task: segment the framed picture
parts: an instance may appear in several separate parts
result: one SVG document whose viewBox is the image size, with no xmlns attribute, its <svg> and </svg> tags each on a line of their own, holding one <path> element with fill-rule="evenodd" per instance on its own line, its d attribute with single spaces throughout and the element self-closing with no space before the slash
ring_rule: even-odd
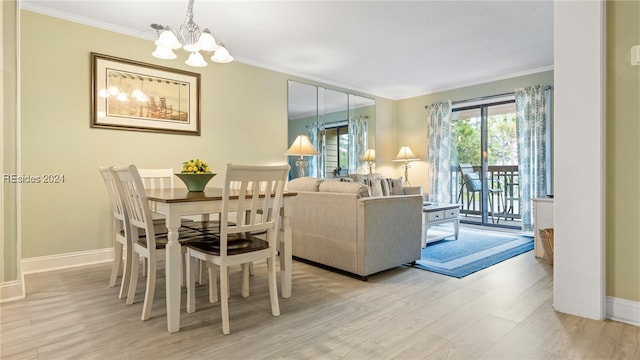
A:
<svg viewBox="0 0 640 360">
<path fill-rule="evenodd" d="M 91 127 L 113 129 L 193 135 L 200 135 L 200 74 L 143 63 L 91 52 L 92 82 L 92 102 Z"/>
</svg>

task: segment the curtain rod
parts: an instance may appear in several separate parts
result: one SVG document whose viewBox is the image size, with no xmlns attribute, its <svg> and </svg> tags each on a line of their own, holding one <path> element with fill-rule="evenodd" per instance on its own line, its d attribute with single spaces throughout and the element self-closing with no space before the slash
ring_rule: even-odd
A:
<svg viewBox="0 0 640 360">
<path fill-rule="evenodd" d="M 468 102 L 472 102 L 488 100 L 495 98 L 497 98 L 506 96 L 515 95 L 515 92 L 509 92 L 507 93 L 497 94 L 480 97 L 463 100 L 455 101 L 452 102 L 452 105 L 455 105 Z M 544 86 L 544 90 L 548 90 L 552 88 L 552 86 L 548 85 Z M 429 108 L 430 105 L 426 105 L 425 108 Z"/>
<path fill-rule="evenodd" d="M 461 103 L 472 102 L 488 100 L 496 98 L 515 95 L 515 92 L 509 92 L 507 93 L 497 94 L 486 96 L 469 99 L 457 101 L 453 101 L 451 105 L 456 105 Z"/>
</svg>

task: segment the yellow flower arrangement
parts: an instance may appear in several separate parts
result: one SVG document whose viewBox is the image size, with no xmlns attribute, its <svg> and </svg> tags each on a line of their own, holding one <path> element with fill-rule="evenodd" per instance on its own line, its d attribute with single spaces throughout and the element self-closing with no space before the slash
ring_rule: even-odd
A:
<svg viewBox="0 0 640 360">
<path fill-rule="evenodd" d="M 181 173 L 196 174 L 207 174 L 211 173 L 211 169 L 209 165 L 203 160 L 197 158 L 184 162 L 182 168 Z"/>
</svg>

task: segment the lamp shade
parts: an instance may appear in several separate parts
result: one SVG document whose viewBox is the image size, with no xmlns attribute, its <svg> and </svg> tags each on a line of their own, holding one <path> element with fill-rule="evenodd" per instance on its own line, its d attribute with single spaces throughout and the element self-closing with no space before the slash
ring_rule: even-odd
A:
<svg viewBox="0 0 640 360">
<path fill-rule="evenodd" d="M 320 155 L 315 149 L 312 144 L 308 136 L 304 135 L 298 135 L 288 150 L 283 154 L 293 156 L 315 156 Z"/>
<path fill-rule="evenodd" d="M 203 51 L 208 51 L 208 52 L 217 50 L 219 47 L 209 29 L 205 29 L 201 34 L 198 41 L 198 48 Z"/>
<path fill-rule="evenodd" d="M 155 42 L 156 45 L 161 47 L 170 49 L 174 50 L 182 47 L 178 39 L 171 29 L 167 25 L 164 29 Z"/>
<path fill-rule="evenodd" d="M 174 59 L 176 58 L 176 54 L 174 53 L 172 49 L 163 47 L 163 46 L 158 45 L 155 50 L 152 54 L 155 57 L 161 59 L 169 60 Z"/>
<path fill-rule="evenodd" d="M 375 161 L 375 150 L 373 149 L 368 149 L 360 158 L 361 161 Z"/>
<path fill-rule="evenodd" d="M 203 57 L 198 51 L 191 53 L 187 60 L 185 62 L 187 65 L 195 67 L 202 67 L 207 66 L 207 64 Z"/>
<path fill-rule="evenodd" d="M 399 152 L 393 161 L 403 161 L 407 162 L 412 161 L 417 161 L 421 159 L 407 146 L 402 146 Z"/>
<path fill-rule="evenodd" d="M 233 57 L 232 57 L 227 49 L 222 45 L 220 45 L 215 51 L 214 55 L 211 58 L 211 60 L 217 63 L 228 63 L 232 61 L 233 61 Z"/>
</svg>

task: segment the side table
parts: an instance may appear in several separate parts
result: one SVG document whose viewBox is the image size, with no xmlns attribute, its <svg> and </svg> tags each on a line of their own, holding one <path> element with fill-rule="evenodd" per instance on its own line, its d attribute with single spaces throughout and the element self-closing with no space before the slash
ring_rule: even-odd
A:
<svg viewBox="0 0 640 360">
<path fill-rule="evenodd" d="M 438 241 L 450 236 L 452 234 L 448 234 L 443 236 L 428 237 L 428 231 L 431 226 L 446 223 L 453 223 L 455 240 L 457 240 L 459 231 L 459 213 L 461 204 L 441 203 L 431 203 L 427 202 L 423 204 L 423 223 L 422 248 L 425 248 L 427 243 Z"/>
</svg>

